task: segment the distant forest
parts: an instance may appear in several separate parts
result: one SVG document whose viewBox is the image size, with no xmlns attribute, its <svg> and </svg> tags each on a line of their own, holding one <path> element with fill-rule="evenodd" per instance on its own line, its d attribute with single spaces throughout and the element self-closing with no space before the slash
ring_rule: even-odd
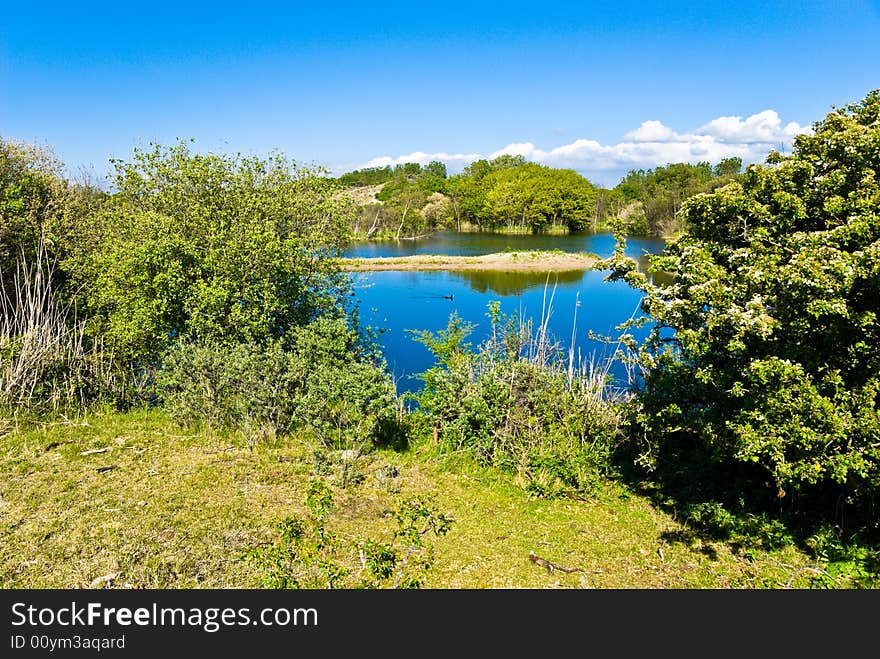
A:
<svg viewBox="0 0 880 659">
<path fill-rule="evenodd" d="M 343 174 L 336 180 L 348 189 L 377 188 L 373 196 L 359 195 L 360 211 L 354 235 L 364 238 L 399 238 L 414 237 L 440 229 L 532 232 L 597 230 L 620 227 L 630 236 L 672 237 L 684 229 L 678 212 L 684 200 L 698 193 L 710 192 L 742 175 L 743 166 L 741 158 L 727 158 L 713 166 L 707 162 L 693 164 L 677 163 L 650 169 L 631 170 L 613 189 L 599 188 L 574 170 L 553 168 L 525 161 L 522 156 L 503 155 L 491 160 L 481 159 L 470 164 L 459 174 L 448 176 L 445 164 L 436 160 L 423 166 L 417 163 L 361 169 Z"/>
</svg>

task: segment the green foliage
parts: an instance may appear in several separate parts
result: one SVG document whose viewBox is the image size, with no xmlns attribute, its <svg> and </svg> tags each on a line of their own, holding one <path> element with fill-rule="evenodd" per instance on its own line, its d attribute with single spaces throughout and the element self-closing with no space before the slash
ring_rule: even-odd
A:
<svg viewBox="0 0 880 659">
<path fill-rule="evenodd" d="M 417 163 L 408 163 L 394 167 L 375 199 L 384 204 L 374 211 L 373 207 L 369 207 L 361 213 L 366 216 L 366 221 L 375 224 L 366 237 L 392 237 L 396 239 L 415 236 L 427 230 L 444 226 L 451 216 L 444 193 L 446 182 L 446 166 L 436 160 L 423 167 Z"/>
<path fill-rule="evenodd" d="M 405 438 L 392 380 L 380 362 L 375 362 L 361 344 L 357 333 L 342 319 L 321 318 L 305 326 L 293 328 L 284 339 L 261 344 L 245 343 L 229 346 L 180 340 L 163 357 L 156 391 L 173 417 L 184 423 L 202 423 L 211 427 L 236 431 L 250 444 L 301 428 L 309 428 L 329 447 L 367 449 L 377 445 L 401 446 Z"/>
<path fill-rule="evenodd" d="M 743 164 L 741 158 L 737 157 L 730 157 L 720 160 L 713 168 L 713 175 L 716 177 L 733 177 L 742 173 Z"/>
<path fill-rule="evenodd" d="M 433 192 L 441 192 L 447 175 L 445 165 L 437 161 L 433 161 L 422 168 L 418 163 L 408 163 L 396 166 L 392 172 L 391 176 L 376 197 L 381 201 L 388 201 L 402 194 L 417 192 L 427 195 Z"/>
<path fill-rule="evenodd" d="M 880 188 L 875 177 L 880 168 L 880 92 L 872 92 L 861 102 L 833 112 L 814 126 L 814 134 L 797 136 L 792 156 L 770 155 L 767 166 L 750 166 L 742 177 L 710 194 L 699 194 L 684 202 L 681 213 L 689 228 L 653 265 L 677 274 L 670 285 L 653 286 L 617 253 L 615 276 L 646 290 L 644 308 L 657 323 L 641 357 L 647 373 L 637 412 L 644 462 L 653 465 L 676 447 L 699 446 L 715 463 L 748 465 L 780 497 L 839 492 L 869 498 L 880 483 L 880 307 Z"/>
<path fill-rule="evenodd" d="M 367 208 L 361 220 L 374 227 L 368 237 L 381 236 L 398 238 L 414 236 L 427 231 L 454 225 L 459 231 L 465 224 L 485 229 L 505 228 L 538 233 L 552 227 L 564 226 L 571 231 L 583 230 L 597 221 L 597 189 L 574 170 L 555 169 L 528 162 L 521 156 L 502 155 L 492 160 L 479 160 L 472 163 L 460 174 L 449 177 L 444 164 L 436 161 L 422 167 L 414 162 L 383 169 L 382 188 L 375 198 L 385 205 L 377 209 Z M 361 180 L 362 171 L 345 175 L 351 184 Z"/>
<path fill-rule="evenodd" d="M 73 291 L 65 291 L 66 274 L 62 268 L 54 267 L 72 250 L 72 244 L 83 240 L 84 218 L 100 206 L 106 195 L 99 190 L 85 183 L 74 183 L 62 178 L 62 164 L 48 148 L 0 139 L 0 272 L 3 276 L 2 286 L 8 297 L 15 298 L 14 276 L 21 263 L 33 268 L 41 259 L 51 266 L 53 294 L 63 303 L 72 302 Z"/>
<path fill-rule="evenodd" d="M 100 202 L 101 194 L 88 186 L 70 183 L 61 177 L 61 163 L 44 147 L 0 140 L 0 334 L 0 405 L 6 413 L 39 415 L 73 411 L 105 395 L 118 392 L 110 368 L 113 358 L 103 351 L 101 344 L 86 340 L 74 290 L 68 283 L 67 273 L 58 264 L 78 238 L 82 217 Z"/>
<path fill-rule="evenodd" d="M 60 175 L 61 165 L 48 150 L 30 145 L 0 140 L 0 272 L 5 273 L 3 290 L 10 290 L 10 275 L 16 271 L 18 259 L 22 258 L 32 264 L 38 245 L 51 246 L 51 237 L 58 232 L 59 217 L 62 213 L 65 192 Z"/>
<path fill-rule="evenodd" d="M 404 499 L 392 513 L 396 526 L 388 541 L 382 542 L 368 538 L 352 538 L 334 533 L 327 526 L 334 507 L 332 490 L 321 480 L 309 482 L 306 503 L 309 512 L 305 519 L 295 515 L 282 520 L 276 527 L 278 537 L 273 544 L 252 550 L 247 556 L 263 574 L 263 585 L 268 588 L 285 589 L 316 588 L 420 588 L 434 561 L 433 546 L 426 541 L 430 537 L 442 537 L 450 530 L 452 519 L 438 512 L 434 504 L 421 496 Z"/>
<path fill-rule="evenodd" d="M 446 190 L 452 201 L 458 224 L 467 223 L 484 228 L 516 227 L 524 231 L 539 232 L 553 226 L 565 225 L 571 232 L 585 229 L 594 217 L 598 193 L 595 187 L 573 170 L 555 169 L 527 162 L 521 157 L 501 156 L 491 161 L 481 160 L 473 163 L 461 174 L 449 179 Z"/>
<path fill-rule="evenodd" d="M 394 176 L 394 172 L 389 165 L 384 167 L 372 167 L 345 173 L 337 178 L 338 183 L 345 186 L 368 186 L 381 184 L 386 182 Z"/>
<path fill-rule="evenodd" d="M 446 329 L 435 334 L 425 331 L 416 334 L 416 338 L 433 352 L 438 364 L 421 375 L 426 386 L 417 396 L 422 422 L 444 451 L 467 450 L 485 464 L 496 465 L 516 473 L 519 481 L 528 491 L 551 497 L 572 491 L 591 491 L 611 469 L 611 455 L 617 440 L 618 408 L 608 395 L 604 371 L 573 366 L 540 330 L 533 336 L 531 326 L 504 316 L 497 305 L 490 305 L 489 315 L 494 335 L 475 350 L 463 341 L 473 328 L 453 314 Z"/>
<path fill-rule="evenodd" d="M 830 528 L 823 528 L 808 539 L 806 543 L 823 569 L 813 570 L 810 585 L 815 588 L 845 587 L 866 588 L 880 588 L 880 549 L 856 536 L 847 540 L 842 539 L 838 529 Z"/>
<path fill-rule="evenodd" d="M 696 164 L 678 163 L 646 170 L 631 170 L 614 189 L 616 204 L 612 204 L 617 213 L 638 201 L 640 214 L 635 218 L 629 218 L 629 224 L 625 223 L 623 228 L 631 235 L 674 236 L 682 227 L 679 211 L 686 200 L 696 194 L 709 191 L 728 183 L 740 174 L 743 162 L 738 158 L 727 158 L 718 163 L 713 169 L 706 161 Z"/>
<path fill-rule="evenodd" d="M 738 515 L 732 513 L 720 503 L 715 501 L 705 501 L 697 503 L 689 503 L 683 507 L 684 518 L 688 525 L 699 528 L 703 531 L 734 546 L 746 547 L 750 550 L 757 549 L 771 550 L 791 545 L 795 541 L 792 532 L 779 520 L 773 518 L 765 513 L 759 514 L 748 513 L 743 510 L 737 510 Z"/>
<path fill-rule="evenodd" d="M 678 163 L 646 170 L 632 170 L 613 190 L 599 190 L 574 170 L 552 168 L 528 162 L 521 156 L 503 155 L 491 160 L 481 159 L 471 163 L 459 174 L 449 177 L 442 163 L 435 162 L 423 167 L 415 163 L 353 172 L 339 178 L 349 185 L 363 185 L 370 181 L 384 184 L 376 198 L 387 206 L 370 210 L 370 225 L 377 219 L 383 227 L 367 236 L 410 237 L 428 230 L 451 226 L 459 230 L 468 227 L 490 230 L 503 229 L 538 233 L 556 227 L 564 227 L 569 231 L 597 230 L 602 226 L 616 226 L 629 235 L 671 236 L 681 230 L 682 222 L 679 212 L 684 201 L 695 194 L 713 190 L 740 177 L 742 162 L 740 158 L 727 158 L 712 166 L 706 162 L 696 164 Z M 444 203 L 440 211 L 424 212 L 433 195 L 442 195 Z"/>
<path fill-rule="evenodd" d="M 331 257 L 347 243 L 351 204 L 335 194 L 335 183 L 313 171 L 299 168 L 279 154 L 268 158 L 193 154 L 184 142 L 169 148 L 154 146 L 148 150 L 136 149 L 131 162 L 115 161 L 117 193 L 101 212 L 89 217 L 88 238 L 64 264 L 82 290 L 91 336 L 102 336 L 122 360 L 143 365 L 154 363 L 175 340 L 184 339 L 213 343 L 263 342 L 282 339 L 289 328 L 309 321 L 341 303 L 346 279 L 336 272 Z"/>
<path fill-rule="evenodd" d="M 475 161 L 465 168 L 463 172 L 464 175 L 478 182 L 482 180 L 485 176 L 493 172 L 518 167 L 527 163 L 523 155 L 515 155 L 503 154 L 490 161 L 485 159 Z"/>
<path fill-rule="evenodd" d="M 481 186 L 485 192 L 484 218 L 493 226 L 512 226 L 519 225 L 536 233 L 552 225 L 565 225 L 572 231 L 583 230 L 595 212 L 596 190 L 587 180 L 572 170 L 555 169 L 531 163 L 511 167 L 497 169 L 481 179 Z"/>
</svg>

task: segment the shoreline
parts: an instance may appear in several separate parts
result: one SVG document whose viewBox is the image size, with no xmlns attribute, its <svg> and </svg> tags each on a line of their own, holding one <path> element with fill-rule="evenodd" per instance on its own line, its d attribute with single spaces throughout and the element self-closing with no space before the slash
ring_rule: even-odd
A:
<svg viewBox="0 0 880 659">
<path fill-rule="evenodd" d="M 548 252 L 542 251 L 520 251 L 471 256 L 429 255 L 416 255 L 400 257 L 346 258 L 338 260 L 342 271 L 377 271 L 390 270 L 413 271 L 451 270 L 537 271 L 564 271 L 589 270 L 600 260 L 597 256 L 581 253 Z"/>
</svg>

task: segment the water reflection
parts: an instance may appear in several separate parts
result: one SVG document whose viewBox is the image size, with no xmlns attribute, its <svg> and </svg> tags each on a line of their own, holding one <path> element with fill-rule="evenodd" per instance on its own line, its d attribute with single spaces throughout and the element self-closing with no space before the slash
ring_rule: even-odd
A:
<svg viewBox="0 0 880 659">
<path fill-rule="evenodd" d="M 466 281 L 470 286 L 471 290 L 481 293 L 492 293 L 504 296 L 520 295 L 530 288 L 578 283 L 584 278 L 584 270 L 561 271 L 552 273 L 532 271 L 489 271 L 467 270 L 465 271 L 450 271 L 451 276 Z M 664 271 L 652 270 L 648 256 L 637 258 L 639 270 L 647 274 L 650 282 L 660 285 L 669 285 L 673 279 L 673 275 Z"/>
<path fill-rule="evenodd" d="M 469 340 L 475 345 L 487 338 L 491 330 L 487 314 L 489 302 L 499 301 L 502 312 L 510 316 L 538 321 L 546 316 L 550 333 L 565 350 L 573 340 L 577 353 L 586 357 L 594 355 L 601 360 L 614 351 L 610 346 L 590 339 L 589 332 L 611 337 L 618 335 L 616 327 L 639 312 L 642 294 L 621 281 L 605 282 L 607 272 L 589 271 L 551 275 L 549 283 L 545 274 L 537 278 L 534 273 L 496 273 L 429 271 L 382 271 L 355 274 L 355 287 L 363 323 L 380 332 L 379 340 L 389 366 L 397 379 L 399 391 L 421 388 L 421 382 L 412 377 L 433 365 L 433 358 L 424 346 L 414 341 L 410 331 L 426 330 L 437 332 L 445 327 L 453 311 L 465 321 L 474 325 L 474 331 Z M 612 368 L 612 375 L 622 379 L 625 375 L 620 366 Z M 634 331 L 639 339 L 647 334 L 647 327 Z"/>
<path fill-rule="evenodd" d="M 548 285 L 571 283 L 579 282 L 584 277 L 584 271 L 564 271 L 552 273 L 538 272 L 485 271 L 467 270 L 469 271 L 451 271 L 452 276 L 466 281 L 470 286 L 471 290 L 481 293 L 493 293 L 504 296 L 520 295 L 528 289 Z"/>
</svg>

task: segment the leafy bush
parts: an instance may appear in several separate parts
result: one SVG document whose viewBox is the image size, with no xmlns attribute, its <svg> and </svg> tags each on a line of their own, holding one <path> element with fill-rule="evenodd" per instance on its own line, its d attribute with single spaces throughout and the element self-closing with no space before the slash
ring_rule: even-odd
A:
<svg viewBox="0 0 880 659">
<path fill-rule="evenodd" d="M 823 528 L 807 540 L 808 545 L 824 569 L 814 574 L 810 586 L 824 588 L 841 586 L 861 588 L 880 588 L 880 550 L 857 535 L 845 541 L 840 536 L 839 529 Z"/>
<path fill-rule="evenodd" d="M 62 219 L 68 204 L 71 191 L 61 178 L 62 165 L 49 150 L 38 146 L 0 139 L 0 272 L 5 273 L 4 289 L 8 295 L 12 293 L 11 275 L 18 267 L 18 262 L 22 260 L 30 264 L 36 262 L 36 252 L 41 249 L 52 261 L 58 254 L 56 241 L 60 238 Z"/>
<path fill-rule="evenodd" d="M 421 375 L 426 387 L 417 396 L 420 413 L 443 451 L 465 450 L 472 452 L 480 461 L 514 471 L 527 490 L 543 495 L 557 495 L 570 490 L 591 490 L 611 468 L 611 455 L 618 437 L 619 409 L 609 394 L 605 370 L 577 368 L 550 342 L 542 329 L 533 334 L 530 323 L 520 323 L 501 314 L 496 303 L 489 308 L 494 335 L 475 350 L 464 341 L 473 328 L 453 314 L 446 329 L 435 334 L 421 331 L 416 337 L 434 353 L 438 364 Z"/>
<path fill-rule="evenodd" d="M 742 160 L 737 157 L 722 159 L 713 169 L 707 161 L 695 164 L 677 163 L 646 170 L 631 170 L 611 192 L 610 197 L 621 202 L 620 209 L 612 223 L 622 223 L 625 235 L 675 236 L 682 228 L 683 217 L 679 212 L 684 201 L 695 194 L 712 191 L 730 182 L 739 176 L 742 169 Z"/>
<path fill-rule="evenodd" d="M 400 444 L 404 437 L 401 418 L 392 380 L 381 364 L 370 360 L 369 354 L 359 343 L 359 335 L 342 319 L 322 318 L 302 327 L 293 328 L 286 339 L 263 344 L 245 343 L 230 346 L 181 340 L 164 356 L 158 378 L 158 393 L 173 416 L 183 422 L 201 422 L 213 427 L 236 430 L 252 443 L 262 438 L 291 432 L 294 428 L 307 427 L 317 434 L 327 446 L 367 448 L 377 444 Z"/>
<path fill-rule="evenodd" d="M 742 177 L 710 194 L 700 194 L 683 203 L 682 216 L 689 228 L 653 265 L 677 275 L 669 285 L 651 285 L 622 254 L 622 242 L 613 262 L 616 274 L 647 292 L 644 308 L 657 324 L 641 355 L 648 375 L 638 400 L 637 420 L 642 456 L 649 466 L 703 451 L 713 463 L 749 465 L 773 493 L 790 501 L 824 493 L 832 503 L 838 496 L 861 495 L 868 504 L 880 481 L 880 265 L 880 96 L 875 90 L 861 102 L 833 112 L 815 125 L 813 135 L 798 135 L 792 156 L 771 153 L 766 166 L 750 166 Z"/>
<path fill-rule="evenodd" d="M 301 168 L 277 153 L 269 158 L 195 154 L 182 142 L 170 148 L 155 146 L 148 150 L 136 150 L 130 162 L 116 161 L 115 193 L 99 211 L 88 215 L 83 231 L 87 236 L 63 264 L 81 290 L 90 335 L 103 337 L 121 360 L 140 365 L 155 365 L 163 353 L 178 339 L 214 344 L 255 343 L 282 339 L 290 326 L 302 325 L 343 305 L 347 278 L 338 272 L 332 258 L 348 240 L 352 203 L 336 194 L 335 182 L 316 171 Z"/>
</svg>

